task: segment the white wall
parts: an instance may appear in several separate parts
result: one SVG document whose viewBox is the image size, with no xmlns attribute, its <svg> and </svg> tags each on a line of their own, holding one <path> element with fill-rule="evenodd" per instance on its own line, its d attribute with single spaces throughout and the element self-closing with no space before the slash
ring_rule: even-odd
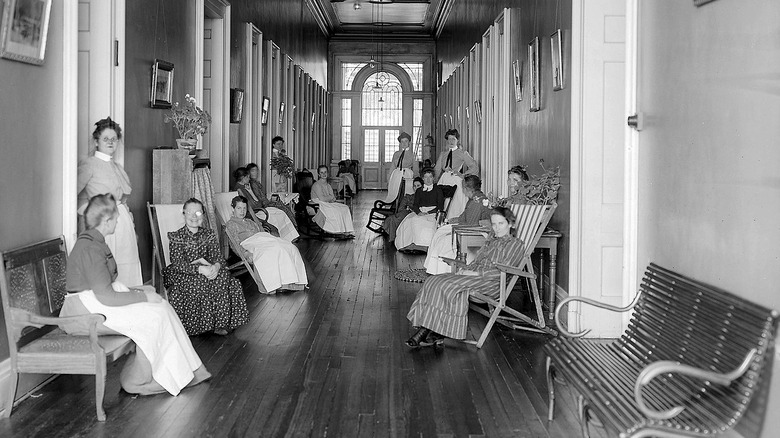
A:
<svg viewBox="0 0 780 438">
<path fill-rule="evenodd" d="M 639 50 L 639 108 L 646 116 L 645 129 L 640 133 L 639 186 L 639 267 L 652 261 L 772 308 L 780 308 L 780 127 L 780 2 L 768 0 L 719 0 L 698 8 L 691 1 L 659 0 L 640 3 Z M 776 356 L 768 412 L 780 412 L 780 368 Z M 764 431 L 780 430 L 780 417 L 768 414 Z"/>
</svg>

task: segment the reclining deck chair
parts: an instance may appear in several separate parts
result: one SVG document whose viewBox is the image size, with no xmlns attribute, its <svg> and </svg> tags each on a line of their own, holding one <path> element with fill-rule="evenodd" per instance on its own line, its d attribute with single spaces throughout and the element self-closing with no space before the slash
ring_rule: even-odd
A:
<svg viewBox="0 0 780 438">
<path fill-rule="evenodd" d="M 481 348 L 494 324 L 498 322 L 510 328 L 555 335 L 556 331 L 546 325 L 542 309 L 539 293 L 531 259 L 531 255 L 534 249 L 557 207 L 556 203 L 549 205 L 519 205 L 511 207 L 517 216 L 514 227 L 516 236 L 524 242 L 523 256 L 518 266 L 498 265 L 501 274 L 499 298 L 495 299 L 478 293 L 470 295 L 470 308 L 475 311 L 487 317 L 488 321 L 477 341 L 468 340 L 464 341 L 475 345 Z M 525 315 L 507 305 L 507 300 L 517 281 L 521 277 L 528 280 L 530 298 L 534 306 L 535 318 Z M 456 260 L 446 260 L 452 263 L 454 269 L 456 265 L 464 265 L 464 261 Z"/>
<path fill-rule="evenodd" d="M 158 290 L 163 291 L 163 295 L 167 298 L 167 291 L 164 286 L 164 282 L 162 278 L 162 271 L 170 262 L 170 250 L 169 245 L 168 232 L 175 231 L 183 227 L 185 223 L 182 204 L 152 204 L 147 202 L 147 208 L 152 236 L 153 250 L 152 283 Z"/>
<path fill-rule="evenodd" d="M 257 267 L 253 263 L 251 254 L 241 246 L 237 236 L 227 230 L 226 226 L 231 217 L 232 211 L 231 201 L 237 194 L 237 192 L 224 192 L 215 194 L 214 199 L 215 207 L 217 211 L 217 218 L 221 232 L 221 237 L 227 242 L 229 249 L 240 258 L 240 261 L 228 266 L 228 269 L 235 274 L 248 272 L 256 283 L 260 293 L 272 294 L 276 293 L 276 290 L 268 291 L 264 285 Z M 303 290 L 305 286 L 297 284 L 285 284 L 280 288 L 290 290 Z M 228 254 L 224 254 L 226 259 Z M 256 219 L 255 215 L 251 215 Z"/>
</svg>

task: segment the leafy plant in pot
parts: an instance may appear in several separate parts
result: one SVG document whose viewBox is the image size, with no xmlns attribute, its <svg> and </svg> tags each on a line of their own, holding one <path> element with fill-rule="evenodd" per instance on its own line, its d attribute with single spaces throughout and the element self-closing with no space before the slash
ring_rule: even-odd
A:
<svg viewBox="0 0 780 438">
<path fill-rule="evenodd" d="M 211 121 L 211 117 L 208 112 L 197 106 L 196 100 L 188 94 L 186 94 L 184 104 L 177 102 L 172 106 L 170 114 L 166 114 L 164 118 L 164 123 L 173 123 L 179 134 L 179 138 L 176 140 L 178 147 L 191 150 L 195 149 L 198 141 L 198 137 L 208 132 Z"/>
<path fill-rule="evenodd" d="M 525 200 L 527 204 L 544 205 L 555 203 L 560 186 L 560 166 L 545 168 L 543 159 L 539 160 L 540 165 L 544 171 L 540 176 L 535 175 L 531 175 L 529 180 L 521 182 L 518 195 L 522 196 Z"/>
</svg>

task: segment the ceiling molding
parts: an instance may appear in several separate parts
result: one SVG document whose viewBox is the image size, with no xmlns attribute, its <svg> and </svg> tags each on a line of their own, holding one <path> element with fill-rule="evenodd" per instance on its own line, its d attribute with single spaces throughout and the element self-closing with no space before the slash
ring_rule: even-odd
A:
<svg viewBox="0 0 780 438">
<path fill-rule="evenodd" d="M 448 19 L 452 9 L 455 0 L 443 0 L 439 3 L 439 7 L 437 10 L 433 20 L 433 34 L 435 39 L 438 39 Z"/>
<path fill-rule="evenodd" d="M 327 37 L 331 36 L 333 28 L 333 21 L 322 1 L 326 0 L 305 0 L 306 4 L 314 17 L 323 34 Z M 330 8 L 329 4 L 326 8 Z"/>
</svg>

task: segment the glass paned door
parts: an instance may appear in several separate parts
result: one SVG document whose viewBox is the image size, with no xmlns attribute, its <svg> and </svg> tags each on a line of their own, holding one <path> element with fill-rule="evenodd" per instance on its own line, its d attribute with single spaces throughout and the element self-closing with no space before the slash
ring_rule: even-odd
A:
<svg viewBox="0 0 780 438">
<path fill-rule="evenodd" d="M 392 155 L 398 147 L 397 138 L 401 131 L 396 127 L 365 127 L 363 130 L 363 163 L 361 167 L 363 175 L 362 176 L 363 186 L 367 189 L 386 189 L 388 174 L 392 167 L 392 163 L 388 162 L 392 159 Z"/>
</svg>

